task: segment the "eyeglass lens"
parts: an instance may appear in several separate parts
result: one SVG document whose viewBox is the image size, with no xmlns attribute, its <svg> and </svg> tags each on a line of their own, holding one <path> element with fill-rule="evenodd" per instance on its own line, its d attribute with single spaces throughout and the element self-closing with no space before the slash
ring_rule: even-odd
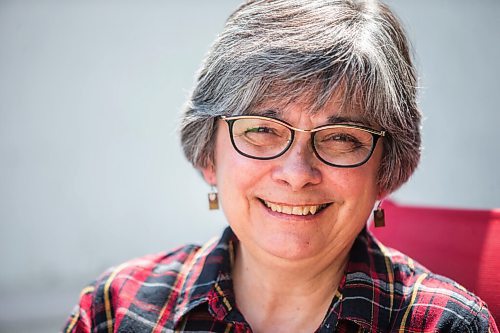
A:
<svg viewBox="0 0 500 333">
<path fill-rule="evenodd" d="M 290 147 L 294 134 L 294 130 L 278 122 L 261 118 L 241 118 L 233 120 L 231 128 L 233 144 L 239 152 L 250 157 L 261 159 L 269 159 L 274 158 L 284 153 Z M 341 125 L 322 129 L 312 134 L 314 150 L 320 159 L 329 164 L 341 166 L 353 166 L 365 162 L 370 156 L 372 152 L 374 144 L 374 136 L 369 132 L 359 128 Z"/>
</svg>

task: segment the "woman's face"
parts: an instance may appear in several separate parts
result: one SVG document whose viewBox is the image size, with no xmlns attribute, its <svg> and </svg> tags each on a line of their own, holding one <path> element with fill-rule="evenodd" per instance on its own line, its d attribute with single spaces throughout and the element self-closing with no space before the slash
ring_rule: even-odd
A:
<svg viewBox="0 0 500 333">
<path fill-rule="evenodd" d="M 326 165 L 314 155 L 310 141 L 311 137 L 310 133 L 296 133 L 293 144 L 285 154 L 272 160 L 256 160 L 241 155 L 232 147 L 227 123 L 219 119 L 216 136 L 215 155 L 215 167 L 202 170 L 207 182 L 217 186 L 222 207 L 230 225 L 244 247 L 255 255 L 270 255 L 282 258 L 296 260 L 338 255 L 342 251 L 347 251 L 365 223 L 379 195 L 376 177 L 382 154 L 382 146 L 379 141 L 370 160 L 361 166 L 353 168 L 339 168 Z M 265 103 L 251 113 L 264 114 L 271 110 L 277 113 L 276 117 L 302 129 L 310 129 L 328 123 L 328 119 L 338 114 L 339 104 L 333 99 L 318 113 L 314 115 L 307 114 L 308 107 L 305 103 L 297 102 L 278 107 L 272 103 Z M 295 215 L 307 207 L 318 210 L 315 214 Z M 341 117 L 348 118 L 349 122 L 360 122 L 356 116 L 343 113 Z"/>
</svg>

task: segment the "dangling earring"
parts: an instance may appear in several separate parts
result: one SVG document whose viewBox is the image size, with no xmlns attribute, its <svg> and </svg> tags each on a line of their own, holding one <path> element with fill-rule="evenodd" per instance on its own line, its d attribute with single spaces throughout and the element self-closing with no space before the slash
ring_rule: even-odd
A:
<svg viewBox="0 0 500 333">
<path fill-rule="evenodd" d="M 377 228 L 386 226 L 385 225 L 385 215 L 383 207 L 382 209 L 381 207 L 383 200 L 380 200 L 377 206 L 376 210 L 373 211 L 374 226 Z"/>
<path fill-rule="evenodd" d="M 219 209 L 218 194 L 214 186 L 212 184 L 211 190 L 208 194 L 209 209 L 211 210 L 215 210 Z"/>
</svg>

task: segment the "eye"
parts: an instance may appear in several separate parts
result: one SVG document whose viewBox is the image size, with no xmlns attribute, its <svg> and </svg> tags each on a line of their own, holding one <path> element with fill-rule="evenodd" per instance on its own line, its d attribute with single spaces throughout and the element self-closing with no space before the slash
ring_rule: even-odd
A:
<svg viewBox="0 0 500 333">
<path fill-rule="evenodd" d="M 355 145 L 359 145 L 361 144 L 358 138 L 355 137 L 346 133 L 337 133 L 327 136 L 326 136 L 321 140 L 324 141 L 329 141 L 341 143 L 347 143 Z"/>
<path fill-rule="evenodd" d="M 245 133 L 255 133 L 272 134 L 276 134 L 276 132 L 274 128 L 261 126 L 259 127 L 246 128 Z"/>
<path fill-rule="evenodd" d="M 281 147 L 288 142 L 291 134 L 287 127 L 277 122 L 271 120 L 258 118 L 240 118 L 234 124 L 232 130 L 233 137 L 238 145 L 249 147 L 251 146 L 256 147 Z"/>
<path fill-rule="evenodd" d="M 372 138 L 371 134 L 365 131 L 351 127 L 336 127 L 332 128 L 327 128 L 318 132 L 315 138 L 315 144 L 318 149 L 324 153 L 330 155 L 335 155 L 340 153 L 345 154 L 357 153 L 369 150 L 371 146 Z"/>
</svg>

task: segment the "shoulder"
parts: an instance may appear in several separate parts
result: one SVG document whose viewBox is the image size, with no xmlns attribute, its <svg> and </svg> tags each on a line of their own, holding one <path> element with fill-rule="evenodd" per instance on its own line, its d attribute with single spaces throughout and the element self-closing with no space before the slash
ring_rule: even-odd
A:
<svg viewBox="0 0 500 333">
<path fill-rule="evenodd" d="M 180 269 L 198 250 L 201 246 L 189 244 L 191 245 L 185 245 L 168 252 L 162 252 L 154 254 L 150 254 L 127 261 L 119 265 L 112 267 L 99 277 L 99 280 L 113 278 L 113 280 L 119 280 L 127 277 L 127 275 L 141 277 L 141 279 L 152 274 L 157 275 L 171 275 L 177 273 Z"/>
<path fill-rule="evenodd" d="M 398 251 L 379 244 L 381 251 L 386 258 L 393 276 L 394 303 L 395 321 L 397 327 L 422 328 L 428 330 L 460 332 L 488 332 L 488 328 L 493 320 L 485 303 L 478 297 L 456 282 L 448 278 L 432 272 L 414 260 Z"/>
<path fill-rule="evenodd" d="M 103 273 L 96 281 L 84 289 L 81 295 L 80 300 L 67 322 L 64 332 L 106 332 L 111 331 L 115 328 L 120 331 L 135 332 L 150 331 L 152 327 L 173 327 L 178 319 L 176 315 L 179 309 L 185 311 L 198 304 L 198 300 L 208 297 L 212 287 L 221 272 L 228 271 L 232 242 L 234 235 L 228 227 L 220 237 L 214 237 L 202 246 L 194 245 L 187 245 L 172 251 L 149 255 L 134 259 L 112 268 Z"/>
<path fill-rule="evenodd" d="M 127 261 L 119 265 L 109 269 L 99 277 L 94 285 L 98 293 L 103 293 L 117 291 L 116 295 L 126 298 L 134 296 L 139 288 L 144 285 L 153 286 L 151 289 L 162 289 L 175 290 L 176 286 L 175 283 L 178 279 L 178 276 L 201 247 L 197 245 L 186 245 L 169 252 L 164 252 L 147 255 Z"/>
<path fill-rule="evenodd" d="M 171 251 L 148 255 L 130 260 L 107 270 L 88 286 L 83 289 L 79 301 L 67 323 L 65 331 L 70 332 L 84 332 L 91 328 L 106 328 L 110 322 L 116 323 L 122 320 L 130 309 L 145 315 L 152 313 L 159 313 L 167 300 L 178 294 L 181 282 L 179 277 L 189 264 L 200 248 L 198 245 L 186 245 Z"/>
</svg>

